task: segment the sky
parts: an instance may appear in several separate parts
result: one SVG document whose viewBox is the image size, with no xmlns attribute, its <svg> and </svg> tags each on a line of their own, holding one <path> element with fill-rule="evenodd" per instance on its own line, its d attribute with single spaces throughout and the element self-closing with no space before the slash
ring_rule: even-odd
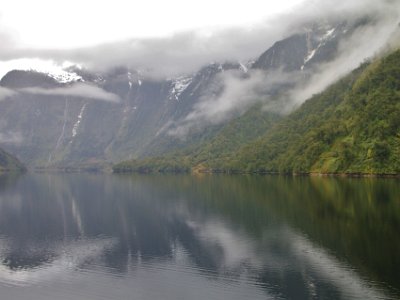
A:
<svg viewBox="0 0 400 300">
<path fill-rule="evenodd" d="M 244 1 L 206 0 L 201 1 L 187 0 L 175 0 L 163 1 L 157 0 L 135 1 L 117 0 L 91 1 L 71 0 L 62 2 L 49 0 L 3 0 L 0 6 L 0 78 L 10 69 L 35 69 L 41 71 L 60 72 L 62 66 L 78 64 L 89 69 L 103 71 L 116 66 L 124 66 L 134 69 L 153 77 L 173 77 L 194 72 L 206 64 L 216 61 L 235 61 L 246 62 L 256 58 L 275 42 L 299 29 L 305 21 L 334 16 L 355 18 L 355 14 L 390 12 L 399 8 L 398 0 L 251 0 Z"/>
<path fill-rule="evenodd" d="M 275 1 L 257 0 L 237 1 L 205 0 L 201 1 L 179 0 L 162 1 L 158 0 L 134 1 L 119 0 L 107 1 L 91 1 L 71 0 L 62 2 L 51 0 L 4 0 L 0 8 L 0 17 L 2 22 L 11 33 L 17 44 L 25 47 L 46 48 L 76 48 L 133 38 L 145 38 L 164 37 L 172 34 L 190 30 L 203 30 L 206 34 L 217 28 L 235 26 L 251 26 L 263 21 L 269 17 L 291 9 L 304 0 L 287 0 Z"/>
<path fill-rule="evenodd" d="M 301 29 L 305 22 L 333 18 L 341 18 L 351 21 L 367 13 L 391 24 L 385 34 L 399 21 L 400 9 L 400 0 L 274 0 L 220 1 L 210 0 L 197 1 L 191 0 L 175 0 L 163 1 L 157 0 L 135 1 L 118 0 L 90 1 L 72 0 L 62 2 L 51 0 L 3 0 L 0 9 L 0 78 L 13 69 L 33 69 L 44 72 L 60 73 L 63 67 L 76 64 L 95 71 L 102 71 L 119 66 L 123 66 L 140 71 L 147 76 L 155 78 L 170 78 L 193 73 L 203 66 L 212 62 L 237 61 L 245 63 L 259 56 L 277 41 Z M 367 40 L 363 44 L 376 42 Z"/>
<path fill-rule="evenodd" d="M 88 63 L 92 67 L 97 63 L 87 56 L 88 49 L 97 48 L 102 55 L 117 44 L 125 48 L 128 42 L 136 41 L 137 45 L 127 45 L 138 53 L 138 58 L 150 47 L 159 49 L 162 43 L 181 43 L 183 47 L 196 47 L 206 39 L 215 44 L 216 37 L 222 34 L 231 35 L 230 30 L 240 29 L 238 39 L 242 35 L 257 35 L 259 28 L 265 26 L 266 21 L 278 15 L 295 9 L 303 0 L 292 0 L 270 1 L 263 0 L 225 1 L 205 0 L 201 1 L 185 0 L 176 0 L 162 1 L 158 0 L 136 1 L 117 0 L 109 1 L 92 1 L 70 0 L 66 2 L 47 0 L 3 0 L 0 9 L 0 41 L 3 46 L 0 50 L 0 77 L 10 69 L 26 66 L 41 70 L 55 70 L 54 63 L 62 65 L 69 57 L 79 63 Z M 211 48 L 209 60 L 218 59 L 222 56 Z M 127 59 L 125 53 L 120 53 L 121 61 L 116 60 L 115 64 L 124 64 Z M 202 51 L 207 51 L 208 45 L 204 44 Z M 174 51 L 173 56 L 180 55 Z M 190 64 L 189 69 L 194 67 Z"/>
</svg>

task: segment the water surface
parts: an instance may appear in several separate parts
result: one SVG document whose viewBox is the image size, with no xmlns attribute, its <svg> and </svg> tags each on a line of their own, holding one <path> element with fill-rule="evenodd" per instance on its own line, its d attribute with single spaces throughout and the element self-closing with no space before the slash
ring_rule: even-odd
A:
<svg viewBox="0 0 400 300">
<path fill-rule="evenodd" d="M 79 174 L 30 174 L 19 177 L 0 176 L 0 299 L 202 299 L 399 299 L 400 295 L 400 181 L 390 179 L 297 178 L 252 176 L 202 176 L 139 175 L 127 176 Z"/>
</svg>

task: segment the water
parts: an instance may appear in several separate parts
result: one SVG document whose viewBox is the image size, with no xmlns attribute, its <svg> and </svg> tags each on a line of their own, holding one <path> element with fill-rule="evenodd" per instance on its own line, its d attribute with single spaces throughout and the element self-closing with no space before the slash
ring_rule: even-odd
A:
<svg viewBox="0 0 400 300">
<path fill-rule="evenodd" d="M 30 174 L 19 177 L 0 177 L 0 299 L 152 299 L 400 299 L 400 181 L 388 179 L 289 178 L 285 177 L 239 176 L 177 176 L 157 175 L 133 176 L 70 174 Z"/>
</svg>

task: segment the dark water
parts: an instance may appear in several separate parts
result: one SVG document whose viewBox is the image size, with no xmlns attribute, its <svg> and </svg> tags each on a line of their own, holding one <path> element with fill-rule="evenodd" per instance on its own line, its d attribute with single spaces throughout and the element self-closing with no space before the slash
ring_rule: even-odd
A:
<svg viewBox="0 0 400 300">
<path fill-rule="evenodd" d="M 163 176 L 69 175 L 42 174 L 0 178 L 0 299 L 13 299 L 206 299 L 400 299 L 400 181 L 385 179 L 349 179 L 219 176 Z"/>
</svg>

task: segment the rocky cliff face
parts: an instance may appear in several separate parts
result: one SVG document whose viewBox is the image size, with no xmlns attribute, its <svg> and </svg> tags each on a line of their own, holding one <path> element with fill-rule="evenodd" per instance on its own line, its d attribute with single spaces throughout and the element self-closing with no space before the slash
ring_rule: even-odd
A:
<svg viewBox="0 0 400 300">
<path fill-rule="evenodd" d="M 280 69 L 287 72 L 308 70 L 319 63 L 327 62 L 333 59 L 338 50 L 339 42 L 353 33 L 361 24 L 358 23 L 350 25 L 344 22 L 340 23 L 325 23 L 305 25 L 303 29 L 298 33 L 276 43 L 259 57 L 254 63 L 253 68 L 257 69 L 272 70 Z"/>
</svg>

